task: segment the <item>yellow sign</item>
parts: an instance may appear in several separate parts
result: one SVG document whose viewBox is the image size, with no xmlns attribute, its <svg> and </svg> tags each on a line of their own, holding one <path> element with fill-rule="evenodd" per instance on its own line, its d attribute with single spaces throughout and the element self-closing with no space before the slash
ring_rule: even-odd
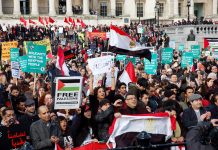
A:
<svg viewBox="0 0 218 150">
<path fill-rule="evenodd" d="M 2 42 L 2 56 L 1 60 L 4 61 L 10 60 L 10 48 L 17 48 L 18 44 L 18 42 L 16 41 L 12 41 L 14 42 Z"/>
</svg>

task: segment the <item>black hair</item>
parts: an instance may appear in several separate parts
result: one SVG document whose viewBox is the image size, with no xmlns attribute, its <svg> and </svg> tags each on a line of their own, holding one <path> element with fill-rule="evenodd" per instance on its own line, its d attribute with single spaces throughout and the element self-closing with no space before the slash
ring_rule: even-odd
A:
<svg viewBox="0 0 218 150">
<path fill-rule="evenodd" d="M 194 91 L 193 87 L 189 86 L 188 85 L 185 89 L 185 93 L 186 93 L 188 89 L 192 89 Z"/>
<path fill-rule="evenodd" d="M 214 103 L 217 102 L 216 98 L 218 95 L 218 93 L 215 93 L 212 97 L 211 101 Z"/>
<path fill-rule="evenodd" d="M 2 114 L 2 116 L 5 116 L 7 111 L 12 110 L 10 111 L 15 111 L 13 109 L 8 107 L 8 108 L 3 109 Z"/>
<path fill-rule="evenodd" d="M 11 92 L 14 90 L 20 91 L 18 87 L 19 86 L 13 85 L 11 88 Z"/>
<path fill-rule="evenodd" d="M 122 85 L 126 86 L 126 83 L 122 82 L 118 84 L 118 89 L 122 88 L 120 87 L 122 86 L 124 86 Z"/>
<path fill-rule="evenodd" d="M 148 80 L 144 78 L 139 78 L 137 82 L 137 84 L 144 87 L 145 89 L 148 85 Z"/>
<path fill-rule="evenodd" d="M 104 87 L 102 86 L 97 86 L 99 87 L 94 88 L 94 96 L 98 97 L 97 96 L 98 91 L 101 87 L 104 91 L 106 91 Z"/>
<path fill-rule="evenodd" d="M 174 89 L 178 89 L 178 86 L 174 84 L 170 84 L 166 86 L 166 89 L 170 90 Z"/>
</svg>

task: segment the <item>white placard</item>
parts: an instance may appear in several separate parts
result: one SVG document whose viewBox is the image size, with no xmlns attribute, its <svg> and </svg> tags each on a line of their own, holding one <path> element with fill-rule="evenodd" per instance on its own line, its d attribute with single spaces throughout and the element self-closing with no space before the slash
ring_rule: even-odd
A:
<svg viewBox="0 0 218 150">
<path fill-rule="evenodd" d="M 18 78 L 19 80 L 20 76 L 20 67 L 19 62 L 16 62 L 12 61 L 11 63 L 11 67 L 12 77 L 14 78 Z"/>
<path fill-rule="evenodd" d="M 82 77 L 57 77 L 56 80 L 56 85 L 55 98 L 54 109 L 75 109 L 79 108 L 81 104 L 82 90 Z"/>
<path fill-rule="evenodd" d="M 114 57 L 112 56 L 105 56 L 96 58 L 88 59 L 88 65 L 91 70 L 93 75 L 95 75 L 105 73 L 110 72 L 110 71 L 114 64 Z"/>
</svg>

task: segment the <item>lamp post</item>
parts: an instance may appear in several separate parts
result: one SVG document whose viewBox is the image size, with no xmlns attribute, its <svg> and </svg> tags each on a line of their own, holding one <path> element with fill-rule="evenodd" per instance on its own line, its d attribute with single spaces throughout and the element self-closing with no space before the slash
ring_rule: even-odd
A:
<svg viewBox="0 0 218 150">
<path fill-rule="evenodd" d="M 188 13 L 188 22 L 190 22 L 190 12 L 191 0 L 187 0 Z"/>
<path fill-rule="evenodd" d="M 155 14 L 155 25 L 157 22 L 157 9 L 156 4 L 154 8 Z"/>
<path fill-rule="evenodd" d="M 157 10 L 157 25 L 159 28 L 159 16 L 160 10 L 159 12 L 160 7 L 159 0 L 156 0 L 156 6 L 155 6 Z"/>
</svg>

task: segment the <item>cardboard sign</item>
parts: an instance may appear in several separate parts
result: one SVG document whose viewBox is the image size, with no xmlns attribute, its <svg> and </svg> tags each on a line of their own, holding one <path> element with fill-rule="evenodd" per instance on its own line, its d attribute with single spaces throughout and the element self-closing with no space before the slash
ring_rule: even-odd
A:
<svg viewBox="0 0 218 150">
<path fill-rule="evenodd" d="M 151 63 L 148 59 L 144 58 L 144 69 L 147 74 L 155 75 L 157 72 L 157 54 L 156 53 L 152 53 Z"/>
<path fill-rule="evenodd" d="M 194 57 L 193 59 L 193 53 L 191 52 L 184 52 L 182 56 L 182 60 L 181 64 L 182 68 L 184 68 L 188 66 L 191 67 L 193 66 L 193 61 Z"/>
<path fill-rule="evenodd" d="M 10 60 L 10 49 L 13 48 L 17 48 L 18 44 L 18 42 L 16 41 L 12 41 L 14 42 L 2 42 L 2 59 L 1 57 L 2 61 L 5 61 Z"/>
<path fill-rule="evenodd" d="M 99 39 L 99 37 L 103 39 L 104 40 L 106 40 L 107 39 L 106 32 L 87 32 L 86 34 L 87 38 L 91 39 L 91 40 L 95 38 L 96 37 L 98 37 Z"/>
<path fill-rule="evenodd" d="M 199 59 L 201 54 L 200 45 L 191 45 L 191 50 L 193 54 L 194 59 Z"/>
<path fill-rule="evenodd" d="M 46 61 L 46 46 L 38 45 L 31 45 L 33 46 L 29 49 L 28 50 L 28 55 L 27 66 L 27 70 L 26 70 L 27 72 L 38 73 L 45 73 Z"/>
<path fill-rule="evenodd" d="M 82 88 L 82 77 L 60 77 L 56 78 L 56 85 L 55 100 L 54 109 L 75 109 L 79 108 L 81 104 Z"/>
<path fill-rule="evenodd" d="M 112 56 L 105 56 L 96 58 L 88 59 L 88 65 L 91 70 L 93 75 L 95 75 L 105 73 L 110 72 L 110 71 L 114 64 L 114 57 Z"/>
<path fill-rule="evenodd" d="M 161 63 L 164 64 L 171 64 L 172 63 L 173 55 L 173 49 L 171 48 L 166 48 L 162 49 L 162 58 Z"/>
</svg>

